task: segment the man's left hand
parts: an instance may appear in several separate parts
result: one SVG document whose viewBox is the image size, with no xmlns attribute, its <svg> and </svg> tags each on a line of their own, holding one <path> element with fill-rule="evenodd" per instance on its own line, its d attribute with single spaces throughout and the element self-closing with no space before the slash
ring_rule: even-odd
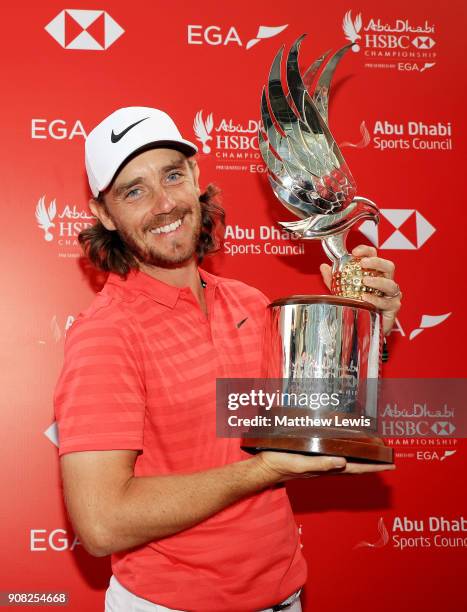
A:
<svg viewBox="0 0 467 612">
<path fill-rule="evenodd" d="M 375 248 L 367 245 L 359 245 L 352 250 L 352 255 L 356 257 L 362 257 L 360 263 L 362 267 L 379 271 L 384 275 L 379 277 L 365 276 L 363 281 L 365 285 L 381 291 L 385 296 L 379 297 L 371 293 L 363 293 L 362 298 L 376 306 L 382 312 L 383 326 L 383 331 L 386 336 L 393 327 L 396 316 L 401 306 L 401 302 L 402 294 L 398 285 L 394 280 L 395 264 L 391 261 L 377 257 L 377 252 Z M 323 279 L 329 290 L 331 287 L 332 269 L 330 265 L 326 264 L 321 264 L 320 269 Z"/>
</svg>

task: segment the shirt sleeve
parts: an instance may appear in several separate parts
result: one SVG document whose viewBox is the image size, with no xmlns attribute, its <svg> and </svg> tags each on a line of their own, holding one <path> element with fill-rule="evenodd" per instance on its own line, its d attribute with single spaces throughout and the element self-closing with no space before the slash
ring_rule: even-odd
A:
<svg viewBox="0 0 467 612">
<path fill-rule="evenodd" d="M 139 345 L 136 333 L 130 331 L 127 325 L 107 321 L 103 319 L 84 318 L 76 321 L 67 334 L 64 365 L 55 390 L 54 405 L 59 435 L 59 455 L 75 451 L 133 449 L 142 451 L 146 399 L 142 360 L 138 351 Z"/>
</svg>

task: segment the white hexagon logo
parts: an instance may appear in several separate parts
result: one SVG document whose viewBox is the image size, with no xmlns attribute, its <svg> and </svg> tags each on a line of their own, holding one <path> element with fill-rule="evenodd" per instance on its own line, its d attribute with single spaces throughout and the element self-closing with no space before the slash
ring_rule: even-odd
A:
<svg viewBox="0 0 467 612">
<path fill-rule="evenodd" d="M 61 12 L 45 26 L 45 29 L 63 48 L 73 50 L 105 50 L 110 46 L 124 33 L 124 29 L 106 12 L 102 10 L 86 10 L 66 9 Z"/>
</svg>

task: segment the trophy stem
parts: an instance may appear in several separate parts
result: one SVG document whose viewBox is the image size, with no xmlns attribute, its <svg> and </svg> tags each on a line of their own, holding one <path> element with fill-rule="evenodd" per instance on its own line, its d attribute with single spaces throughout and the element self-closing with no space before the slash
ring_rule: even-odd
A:
<svg viewBox="0 0 467 612">
<path fill-rule="evenodd" d="M 343 259 L 347 260 L 350 256 L 346 248 L 346 241 L 349 229 L 344 230 L 346 231 L 326 237 L 322 240 L 324 251 L 333 264 L 334 269 Z"/>
</svg>

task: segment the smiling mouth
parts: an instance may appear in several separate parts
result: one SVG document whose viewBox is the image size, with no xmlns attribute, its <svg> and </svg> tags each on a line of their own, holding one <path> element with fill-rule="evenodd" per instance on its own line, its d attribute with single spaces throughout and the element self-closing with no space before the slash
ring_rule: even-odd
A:
<svg viewBox="0 0 467 612">
<path fill-rule="evenodd" d="M 178 220 L 166 225 L 150 230 L 150 233 L 157 234 L 166 234 L 171 232 L 174 231 L 180 227 L 182 223 L 182 219 L 178 219 Z"/>
</svg>

